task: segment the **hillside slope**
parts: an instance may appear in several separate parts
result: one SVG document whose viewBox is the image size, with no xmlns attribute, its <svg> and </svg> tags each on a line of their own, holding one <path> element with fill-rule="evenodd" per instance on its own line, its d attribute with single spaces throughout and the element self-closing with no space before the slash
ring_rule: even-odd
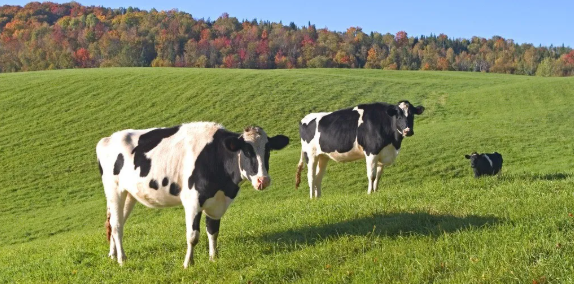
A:
<svg viewBox="0 0 574 284">
<path fill-rule="evenodd" d="M 305 70 L 259 70 L 151 68 L 117 68 L 0 74 L 0 222 L 0 264 L 0 282 L 15 281 L 83 282 L 87 280 L 118 282 L 158 281 L 257 282 L 301 281 L 308 282 L 530 282 L 542 279 L 553 282 L 574 281 L 574 221 L 568 214 L 574 211 L 574 157 L 574 78 L 543 78 L 490 74 L 323 69 Z M 96 141 L 120 129 L 168 126 L 199 120 L 220 122 L 233 132 L 253 124 L 263 127 L 269 135 L 286 134 L 293 142 L 284 150 L 272 153 L 270 172 L 274 184 L 265 192 L 256 192 L 246 185 L 223 219 L 220 237 L 220 258 L 215 264 L 208 261 L 204 229 L 194 267 L 186 271 L 181 268 L 185 247 L 183 208 L 152 210 L 138 204 L 126 227 L 125 244 L 128 261 L 124 269 L 107 259 L 107 245 L 103 225 L 106 205 L 95 158 Z M 330 163 L 323 185 L 323 199 L 309 201 L 307 185 L 294 191 L 294 175 L 299 156 L 298 121 L 308 112 L 329 111 L 375 101 L 396 102 L 402 99 L 426 106 L 426 112 L 415 121 L 415 136 L 406 139 L 396 163 L 385 170 L 378 193 L 368 196 L 364 162 L 342 164 Z M 470 167 L 463 156 L 475 150 L 481 152 L 497 151 L 505 155 L 502 176 L 473 180 Z"/>
</svg>

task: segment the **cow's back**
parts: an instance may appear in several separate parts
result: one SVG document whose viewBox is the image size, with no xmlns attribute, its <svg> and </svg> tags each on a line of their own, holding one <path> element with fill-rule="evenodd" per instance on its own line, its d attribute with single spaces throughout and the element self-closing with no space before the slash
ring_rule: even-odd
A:
<svg viewBox="0 0 574 284">
<path fill-rule="evenodd" d="M 195 122 L 169 128 L 158 128 L 139 130 L 128 129 L 116 132 L 109 137 L 101 139 L 96 149 L 99 161 L 103 171 L 103 182 L 116 182 L 119 187 L 128 191 L 140 202 L 149 207 L 167 207 L 181 204 L 180 196 L 181 190 L 187 186 L 187 178 L 194 169 L 195 159 L 206 145 L 212 141 L 213 135 L 217 130 L 223 128 L 219 124 L 208 122 Z M 117 159 L 121 156 L 123 160 L 123 167 L 118 171 L 117 166 Z"/>
</svg>

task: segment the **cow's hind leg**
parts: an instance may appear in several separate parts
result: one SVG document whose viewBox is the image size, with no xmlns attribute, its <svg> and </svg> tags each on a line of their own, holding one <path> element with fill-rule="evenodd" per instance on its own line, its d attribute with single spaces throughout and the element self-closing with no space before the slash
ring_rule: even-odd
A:
<svg viewBox="0 0 574 284">
<path fill-rule="evenodd" d="M 124 216 L 124 207 L 126 199 L 128 193 L 125 191 L 120 191 L 117 186 L 106 191 L 106 193 L 109 213 L 109 228 L 111 229 L 110 248 L 110 257 L 113 258 L 116 254 L 118 263 L 122 266 L 126 258 L 122 243 L 123 234 Z"/>
<path fill-rule="evenodd" d="M 373 192 L 374 188 L 375 181 L 377 176 L 377 170 L 378 156 L 376 155 L 367 155 L 365 152 L 366 159 L 367 175 L 369 183 L 368 186 L 368 194 L 370 194 Z"/>
<path fill-rule="evenodd" d="M 220 225 L 220 220 L 217 220 L 213 219 L 208 216 L 206 216 L 206 230 L 208 234 L 209 244 L 209 256 L 211 261 L 215 261 L 216 258 L 218 253 L 217 248 L 217 241 Z"/>
<path fill-rule="evenodd" d="M 137 200 L 130 194 L 128 192 L 127 194 L 123 209 L 123 213 L 122 228 L 124 227 L 127 220 Z M 117 254 L 116 246 L 115 243 L 114 238 L 110 237 L 109 236 L 110 247 L 110 251 L 108 256 L 113 259 L 115 259 Z M 111 235 L 111 227 L 110 218 L 111 216 L 110 211 L 108 206 L 108 211 L 107 222 L 106 222 L 108 229 L 108 234 Z"/>
<path fill-rule="evenodd" d="M 318 163 L 317 162 L 317 167 L 315 181 L 315 197 L 318 198 L 321 196 L 321 186 L 323 177 L 325 173 L 326 169 L 329 159 L 327 156 L 322 155 L 317 157 Z"/>
<path fill-rule="evenodd" d="M 310 192 L 310 197 L 312 200 L 314 191 L 315 186 L 316 170 L 318 162 L 318 158 L 312 155 L 309 155 L 309 158 L 307 166 L 308 170 L 308 180 Z"/>
<path fill-rule="evenodd" d="M 186 227 L 187 233 L 186 232 L 187 246 L 187 251 L 184 262 L 183 267 L 187 268 L 194 263 L 194 248 L 199 241 L 200 226 L 201 212 L 196 198 L 195 201 L 190 202 L 190 204 L 183 202 L 184 207 L 185 211 Z"/>
<path fill-rule="evenodd" d="M 110 247 L 109 248 L 109 252 L 108 257 L 109 257 L 114 260 L 116 259 L 117 253 L 117 252 L 114 239 L 111 235 L 111 230 L 112 232 L 110 221 L 111 215 L 109 206 L 108 204 L 107 213 L 106 228 L 106 232 Z"/>
</svg>

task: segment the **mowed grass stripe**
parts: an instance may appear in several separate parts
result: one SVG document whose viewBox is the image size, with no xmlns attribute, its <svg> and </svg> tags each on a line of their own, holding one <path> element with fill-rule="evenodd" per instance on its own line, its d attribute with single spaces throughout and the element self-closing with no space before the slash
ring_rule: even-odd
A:
<svg viewBox="0 0 574 284">
<path fill-rule="evenodd" d="M 454 72 L 398 72 L 375 70 L 228 70 L 161 68 L 115 68 L 0 74 L 0 180 L 4 186 L 0 190 L 0 262 L 0 282 L 253 282 L 333 282 L 466 283 L 543 281 L 561 283 L 572 282 L 574 246 L 573 192 L 574 142 L 572 108 L 574 80 L 570 78 L 546 78 Z M 97 140 L 119 129 L 161 127 L 199 120 L 214 120 L 237 132 L 251 124 L 262 126 L 271 135 L 282 133 L 292 137 L 289 147 L 271 155 L 272 186 L 265 192 L 256 192 L 247 183 L 224 217 L 219 241 L 220 259 L 215 263 L 209 263 L 204 225 L 194 267 L 184 271 L 181 266 L 185 249 L 185 222 L 182 208 L 155 210 L 137 205 L 125 229 L 125 247 L 129 262 L 122 269 L 106 257 L 108 248 L 103 227 L 106 205 L 94 153 Z M 329 162 L 321 200 L 309 200 L 306 180 L 298 191 L 294 189 L 294 176 L 300 152 L 298 122 L 308 112 L 329 111 L 375 101 L 395 102 L 404 98 L 428 108 L 415 122 L 415 136 L 406 139 L 395 165 L 385 169 L 378 192 L 368 197 L 365 162 L 341 164 Z M 501 176 L 474 180 L 467 160 L 462 157 L 472 151 L 503 153 L 504 165 Z"/>
</svg>

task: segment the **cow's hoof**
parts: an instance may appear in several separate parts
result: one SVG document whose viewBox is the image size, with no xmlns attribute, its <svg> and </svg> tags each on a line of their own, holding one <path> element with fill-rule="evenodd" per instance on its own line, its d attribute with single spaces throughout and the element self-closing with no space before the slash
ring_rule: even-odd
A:
<svg viewBox="0 0 574 284">
<path fill-rule="evenodd" d="M 123 266 L 125 262 L 127 259 L 128 258 L 124 255 L 118 258 L 118 262 L 120 266 Z"/>
<path fill-rule="evenodd" d="M 186 262 L 188 261 L 184 262 L 183 267 L 185 269 L 189 268 L 188 267 L 193 265 L 194 263 L 194 261 L 192 260 L 188 262 Z"/>
</svg>

